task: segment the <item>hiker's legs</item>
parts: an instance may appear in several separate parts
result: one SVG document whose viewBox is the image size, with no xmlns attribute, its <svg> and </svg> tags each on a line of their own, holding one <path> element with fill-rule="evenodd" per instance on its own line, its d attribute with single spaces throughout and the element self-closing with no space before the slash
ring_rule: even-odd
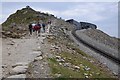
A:
<svg viewBox="0 0 120 80">
<path fill-rule="evenodd" d="M 38 36 L 40 36 L 41 28 L 38 30 Z"/>
<path fill-rule="evenodd" d="M 45 27 L 43 27 L 43 30 L 45 34 Z"/>
<path fill-rule="evenodd" d="M 29 29 L 30 33 L 31 36 L 32 34 L 32 29 Z"/>
<path fill-rule="evenodd" d="M 38 35 L 38 30 L 36 30 L 36 35 Z"/>
<path fill-rule="evenodd" d="M 50 31 L 50 25 L 48 25 L 48 29 L 47 30 L 49 34 Z"/>
<path fill-rule="evenodd" d="M 40 33 L 41 27 L 39 30 L 38 28 L 38 33 Z"/>
</svg>

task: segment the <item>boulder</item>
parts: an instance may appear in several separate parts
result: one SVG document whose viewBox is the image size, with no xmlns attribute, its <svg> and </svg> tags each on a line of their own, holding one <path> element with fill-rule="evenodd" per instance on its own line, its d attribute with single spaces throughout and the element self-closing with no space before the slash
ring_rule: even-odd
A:
<svg viewBox="0 0 120 80">
<path fill-rule="evenodd" d="M 89 71 L 91 69 L 89 68 L 85 68 L 86 71 Z"/>
<path fill-rule="evenodd" d="M 24 74 L 27 70 L 28 66 L 15 66 L 17 67 L 13 68 L 11 74 Z"/>
<path fill-rule="evenodd" d="M 85 65 L 84 70 L 88 71 L 92 68 L 90 68 L 86 66 Z"/>
<path fill-rule="evenodd" d="M 62 63 L 59 63 L 59 65 L 62 65 Z"/>
<path fill-rule="evenodd" d="M 71 67 L 71 63 L 64 63 L 64 65 L 63 63 L 64 67 Z"/>
<path fill-rule="evenodd" d="M 56 59 L 61 59 L 61 56 L 56 56 Z"/>
<path fill-rule="evenodd" d="M 26 75 L 25 74 L 13 75 L 6 78 L 18 78 L 18 80 L 19 80 L 19 78 L 26 78 Z M 15 79 L 16 80 L 16 79 Z M 20 79 L 21 80 L 21 79 Z M 22 80 L 23 80 L 23 79 Z"/>
<path fill-rule="evenodd" d="M 7 68 L 7 65 L 2 65 L 2 68 Z"/>
<path fill-rule="evenodd" d="M 15 43 L 11 38 L 8 42 L 7 40 L 7 45 L 14 45 Z"/>
<path fill-rule="evenodd" d="M 72 66 L 76 69 L 80 69 L 80 67 L 78 66 Z"/>
<path fill-rule="evenodd" d="M 36 55 L 36 57 L 42 56 L 43 53 L 40 51 L 34 51 L 31 53 L 29 54 Z"/>
<path fill-rule="evenodd" d="M 89 78 L 89 76 L 85 76 L 85 78 Z"/>
<path fill-rule="evenodd" d="M 58 77 L 63 76 L 60 74 L 56 73 L 55 76 Z"/>
<path fill-rule="evenodd" d="M 65 62 L 65 60 L 63 59 L 55 59 L 59 62 Z"/>
<path fill-rule="evenodd" d="M 88 73 L 84 73 L 85 76 L 88 76 Z"/>
<path fill-rule="evenodd" d="M 43 57 L 41 56 L 37 57 L 33 60 L 35 61 L 38 61 L 43 59 Z"/>
<path fill-rule="evenodd" d="M 7 34 L 11 34 L 11 32 L 9 31 L 7 32 L 5 33 Z"/>
<path fill-rule="evenodd" d="M 25 62 L 18 62 L 20 63 L 13 64 L 12 67 L 21 66 L 27 66 L 29 64 Z"/>
</svg>

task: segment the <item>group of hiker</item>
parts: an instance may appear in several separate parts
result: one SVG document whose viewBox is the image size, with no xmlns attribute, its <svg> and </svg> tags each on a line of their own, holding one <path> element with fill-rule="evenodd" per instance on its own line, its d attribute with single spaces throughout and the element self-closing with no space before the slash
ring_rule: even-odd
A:
<svg viewBox="0 0 120 80">
<path fill-rule="evenodd" d="M 33 32 L 37 32 L 35 33 L 40 34 L 41 30 L 42 29 L 44 33 L 47 32 L 49 33 L 50 25 L 51 25 L 51 21 L 50 20 L 47 24 L 43 23 L 38 23 L 40 22 L 36 23 L 38 24 L 32 23 L 29 24 L 29 31 L 31 36 Z M 47 30 L 46 32 L 46 28 L 47 26 Z"/>
</svg>

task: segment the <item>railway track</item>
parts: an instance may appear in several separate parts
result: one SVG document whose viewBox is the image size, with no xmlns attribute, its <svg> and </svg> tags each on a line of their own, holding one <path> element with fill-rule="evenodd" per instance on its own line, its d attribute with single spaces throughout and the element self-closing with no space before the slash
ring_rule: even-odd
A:
<svg viewBox="0 0 120 80">
<path fill-rule="evenodd" d="M 119 65 L 120 65 L 120 59 L 119 59 L 112 55 L 109 54 L 111 53 L 108 53 L 99 49 L 100 48 L 95 47 L 89 43 L 88 43 L 85 41 L 81 39 L 80 38 L 76 33 L 76 30 L 74 30 L 71 32 L 72 34 L 76 39 L 77 40 L 82 43 L 86 46 L 98 53 L 107 58 Z"/>
</svg>

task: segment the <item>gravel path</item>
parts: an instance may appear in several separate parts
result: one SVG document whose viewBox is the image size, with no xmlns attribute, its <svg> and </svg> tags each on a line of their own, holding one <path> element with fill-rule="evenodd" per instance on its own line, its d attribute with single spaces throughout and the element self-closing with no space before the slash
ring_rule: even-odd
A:
<svg viewBox="0 0 120 80">
<path fill-rule="evenodd" d="M 23 78 L 21 77 L 28 77 L 23 75 L 27 74 L 25 73 L 27 70 L 29 66 L 29 62 L 30 63 L 36 60 L 39 60 L 41 56 L 43 59 L 43 54 L 41 50 L 41 47 L 43 47 L 42 44 L 43 46 L 43 41 L 46 37 L 46 33 L 42 33 L 40 37 L 32 36 L 27 36 L 22 39 L 14 39 L 8 38 L 6 39 L 2 39 L 2 71 L 3 71 L 2 75 L 4 78 L 9 77 L 7 78 L 11 77 L 14 78 L 19 77 Z M 40 66 L 44 64 L 43 63 L 41 64 L 40 65 Z"/>
<path fill-rule="evenodd" d="M 49 73 L 50 73 L 50 70 L 49 65 L 47 61 L 49 61 L 46 59 L 53 57 L 53 56 L 50 52 L 51 45 L 46 42 L 48 41 L 44 40 L 41 45 L 40 50 L 41 48 L 42 56 L 41 54 L 40 59 L 38 58 L 39 59 L 36 58 L 29 66 L 27 73 L 27 77 L 32 78 L 50 78 L 51 77 Z"/>
</svg>

